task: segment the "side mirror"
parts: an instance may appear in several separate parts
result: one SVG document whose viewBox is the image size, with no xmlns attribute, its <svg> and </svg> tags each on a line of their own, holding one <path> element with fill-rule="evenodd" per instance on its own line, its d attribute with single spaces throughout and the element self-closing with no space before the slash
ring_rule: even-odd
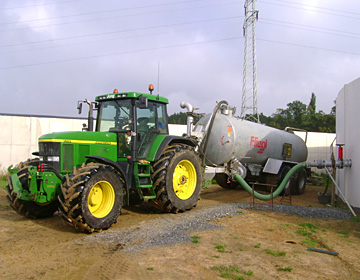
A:
<svg viewBox="0 0 360 280">
<path fill-rule="evenodd" d="M 142 109 L 147 109 L 148 107 L 148 98 L 145 96 L 140 96 L 139 99 L 139 108 Z"/>
<path fill-rule="evenodd" d="M 77 105 L 78 113 L 79 114 L 81 114 L 82 110 L 82 102 L 80 101 L 78 101 L 78 107 Z"/>
</svg>

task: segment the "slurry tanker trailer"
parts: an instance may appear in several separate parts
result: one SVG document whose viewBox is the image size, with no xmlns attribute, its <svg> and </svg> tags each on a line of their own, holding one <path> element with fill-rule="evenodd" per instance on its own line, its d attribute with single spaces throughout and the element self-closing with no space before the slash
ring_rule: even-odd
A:
<svg viewBox="0 0 360 280">
<path fill-rule="evenodd" d="M 207 114 L 198 121 L 193 129 L 191 125 L 194 113 L 194 109 L 192 105 L 186 102 L 181 103 L 181 108 L 187 108 L 188 112 L 188 136 L 197 142 L 197 150 L 199 153 L 203 164 L 207 166 L 210 177 L 214 176 L 218 184 L 225 188 L 236 188 L 239 184 L 234 175 L 238 174 L 248 182 L 255 182 L 270 185 L 279 185 L 291 168 L 297 164 L 307 159 L 307 148 L 305 142 L 291 131 L 284 131 L 242 119 L 234 116 L 235 112 L 235 108 L 229 106 L 228 102 L 222 101 L 217 104 L 212 114 Z M 294 175 L 291 181 L 287 186 L 290 187 L 293 194 L 301 194 L 305 191 L 307 172 L 307 168 L 300 168 Z"/>
<path fill-rule="evenodd" d="M 67 224 L 79 231 L 90 233 L 106 229 L 116 222 L 123 206 L 139 204 L 146 200 L 162 211 L 176 213 L 192 209 L 197 203 L 203 183 L 204 166 L 206 175 L 211 171 L 219 185 L 225 188 L 233 188 L 240 184 L 249 192 L 248 182 L 260 182 L 277 186 L 288 172 L 295 175 L 292 183 L 288 184 L 297 195 L 305 191 L 306 173 L 305 165 L 289 170 L 299 162 L 305 161 L 307 157 L 307 149 L 305 143 L 292 133 L 275 129 L 234 117 L 235 110 L 225 101 L 219 102 L 212 113 L 204 117 L 192 128 L 194 109 L 189 103 L 183 102 L 181 106 L 188 109 L 188 133 L 183 137 L 169 135 L 167 109 L 167 98 L 152 94 L 154 86 L 150 85 L 150 94 L 134 92 L 121 92 L 115 91 L 95 97 L 95 102 L 81 101 L 78 105 L 89 104 L 88 131 L 60 132 L 43 135 L 39 138 L 39 150 L 32 154 L 36 157 L 10 168 L 7 189 L 10 206 L 20 214 L 32 218 L 40 218 L 51 217 L 58 209 Z M 285 187 L 287 178 L 274 192 L 274 196 L 279 194 Z M 93 131 L 93 110 L 97 111 L 95 131 Z"/>
</svg>

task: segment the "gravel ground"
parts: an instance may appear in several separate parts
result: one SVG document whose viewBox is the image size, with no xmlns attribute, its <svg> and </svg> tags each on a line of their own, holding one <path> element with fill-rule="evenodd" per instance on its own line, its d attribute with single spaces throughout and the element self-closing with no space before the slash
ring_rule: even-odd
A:
<svg viewBox="0 0 360 280">
<path fill-rule="evenodd" d="M 220 228 L 221 226 L 213 222 L 216 218 L 220 218 L 228 216 L 240 215 L 247 212 L 241 209 L 250 209 L 250 203 L 228 203 L 226 204 L 218 205 L 205 208 L 198 210 L 194 209 L 191 211 L 179 214 L 167 214 L 161 217 L 139 223 L 139 225 L 124 229 L 114 231 L 110 230 L 78 239 L 74 241 L 80 244 L 96 242 L 104 242 L 114 244 L 116 249 L 120 248 L 127 252 L 136 252 L 145 248 L 161 245 L 166 245 L 189 241 L 191 239 L 189 231 L 199 231 L 207 229 Z M 343 209 L 320 207 L 309 207 L 285 205 L 274 205 L 274 211 L 290 214 L 295 214 L 303 217 L 329 219 L 342 219 L 346 220 L 352 217 L 351 212 Z M 268 209 L 265 205 L 256 204 L 253 210 L 263 210 Z"/>
</svg>

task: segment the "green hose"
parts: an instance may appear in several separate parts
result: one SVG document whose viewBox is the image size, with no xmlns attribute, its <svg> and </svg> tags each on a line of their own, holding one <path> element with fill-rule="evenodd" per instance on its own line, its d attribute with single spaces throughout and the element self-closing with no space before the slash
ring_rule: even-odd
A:
<svg viewBox="0 0 360 280">
<path fill-rule="evenodd" d="M 291 168 L 275 191 L 273 192 L 272 197 L 274 198 L 278 196 L 283 190 L 293 174 L 298 170 L 302 168 L 306 168 L 307 167 L 306 162 L 303 162 L 298 164 Z M 251 194 L 252 194 L 252 189 L 243 178 L 239 175 L 235 175 L 235 178 L 244 189 Z M 254 190 L 254 194 L 255 198 L 262 200 L 270 200 L 271 198 L 271 194 L 265 195 L 259 193 L 255 191 Z"/>
</svg>

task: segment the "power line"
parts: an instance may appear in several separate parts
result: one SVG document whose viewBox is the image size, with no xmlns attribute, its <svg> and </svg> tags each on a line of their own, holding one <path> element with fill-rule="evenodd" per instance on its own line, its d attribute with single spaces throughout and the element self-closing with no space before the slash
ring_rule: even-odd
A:
<svg viewBox="0 0 360 280">
<path fill-rule="evenodd" d="M 24 43 L 18 43 L 14 44 L 2 45 L 0 47 L 8 47 L 21 46 L 27 44 L 43 43 L 48 42 L 62 41 L 65 40 L 82 38 L 98 36 L 116 34 L 116 33 L 131 32 L 145 30 L 157 28 L 171 27 L 183 25 L 200 23 L 217 21 L 233 19 L 243 18 L 243 16 L 234 16 L 232 17 L 228 17 L 213 19 L 204 20 L 187 22 L 171 24 L 160 25 L 154 26 L 149 26 L 140 28 L 128 29 L 114 31 L 97 33 L 86 35 L 75 36 L 62 38 L 37 41 Z"/>
<path fill-rule="evenodd" d="M 84 1 L 88 1 L 86 0 L 68 0 L 66 1 L 61 1 L 48 3 L 36 4 L 31 5 L 19 6 L 13 7 L 1 8 L 0 11 L 2 10 L 19 9 L 24 8 L 35 7 L 49 5 L 61 4 L 77 2 Z"/>
<path fill-rule="evenodd" d="M 345 33 L 353 35 L 359 35 L 360 37 L 360 33 L 352 32 L 341 30 L 332 29 L 320 27 L 309 25 L 307 25 L 295 23 L 284 21 L 275 20 L 273 19 L 261 18 L 260 21 L 272 21 L 272 22 L 288 24 L 293 25 L 304 27 L 313 28 L 327 31 L 331 31 L 341 33 Z"/>
<path fill-rule="evenodd" d="M 130 39 L 137 38 L 149 36 L 163 35 L 165 34 L 174 33 L 173 29 L 171 31 L 152 33 L 148 33 L 141 35 L 137 35 L 122 37 L 113 38 L 109 39 L 104 39 L 91 41 L 74 43 L 61 45 L 57 45 L 40 48 L 29 49 L 23 50 L 18 50 L 6 52 L 0 52 L 0 55 L 5 55 L 9 54 L 20 53 L 28 51 L 34 51 L 45 50 L 53 48 L 65 47 L 79 45 L 95 43 L 112 41 Z M 188 28 L 184 29 L 176 30 L 176 32 L 181 32 L 190 30 L 194 30 L 193 26 L 192 28 Z"/>
<path fill-rule="evenodd" d="M 316 11 L 312 9 L 303 8 L 299 7 L 292 6 L 281 4 L 274 3 L 261 0 L 258 0 L 258 2 L 272 5 L 286 7 L 295 9 L 308 11 L 325 14 L 330 15 L 334 15 L 334 16 L 350 18 L 360 20 L 360 17 L 353 17 L 351 16 L 338 14 L 329 12 L 321 11 L 318 10 Z"/>
<path fill-rule="evenodd" d="M 198 42 L 179 44 L 162 47 L 147 48 L 145 49 L 126 51 L 108 54 L 90 56 L 67 59 L 57 60 L 45 62 L 36 63 L 19 65 L 16 66 L 0 67 L 0 70 L 5 70 L 21 68 L 25 68 L 29 67 L 46 65 L 64 62 L 68 62 L 80 60 L 92 59 L 96 58 L 112 56 L 150 51 L 161 50 L 181 47 L 185 47 L 193 45 L 212 43 L 216 42 L 229 41 L 241 39 L 243 38 L 239 36 L 227 38 L 220 39 L 210 40 Z M 318 50 L 323 51 L 339 53 L 348 54 L 353 55 L 360 56 L 360 53 L 349 52 L 345 51 L 330 49 L 298 44 L 286 42 L 264 39 L 256 37 L 258 41 L 260 41 L 285 45 L 305 48 Z"/>
<path fill-rule="evenodd" d="M 121 18 L 139 16 L 147 15 L 152 14 L 164 13 L 178 11 L 182 11 L 192 9 L 200 9 L 204 8 L 221 6 L 232 5 L 236 4 L 237 6 L 240 2 L 231 2 L 233 3 L 220 4 L 216 4 L 199 7 L 192 7 L 177 9 L 172 9 L 168 10 L 147 12 L 135 14 L 127 15 L 122 15 Z M 55 26 L 59 26 L 77 23 L 106 20 L 114 19 L 118 19 L 120 17 L 118 16 L 111 16 L 113 17 L 108 17 L 91 19 L 81 20 L 69 22 L 61 23 L 57 23 L 38 26 L 34 26 L 30 27 L 31 29 L 48 27 Z M 29 27 L 20 27 L 22 28 L 17 28 L 2 30 L 0 30 L 0 32 L 3 32 L 16 31 L 29 29 Z M 201 0 L 197 0 L 195 1 L 199 1 Z"/>
<path fill-rule="evenodd" d="M 71 17 L 76 17 L 88 15 L 99 14 L 103 13 L 116 12 L 130 10 L 134 10 L 146 8 L 151 8 L 155 7 L 173 5 L 178 4 L 191 3 L 203 1 L 204 0 L 193 0 L 189 1 L 184 1 L 176 2 L 161 4 L 133 7 L 129 8 L 116 9 L 101 11 L 92 12 L 76 14 L 59 16 L 53 17 L 43 18 L 39 19 L 35 19 L 19 21 L 14 22 L 0 23 L 0 25 L 15 24 L 31 22 L 44 20 L 48 20 L 64 18 Z M 76 0 L 79 1 L 81 0 Z"/>
<path fill-rule="evenodd" d="M 210 40 L 198 42 L 179 44 L 162 47 L 147 48 L 145 49 L 127 51 L 108 54 L 90 56 L 59 60 L 44 62 L 28 64 L 19 65 L 15 66 L 4 67 L 0 67 L 0 70 L 6 70 L 19 68 L 23 68 L 35 66 L 39 66 L 52 64 L 57 63 L 74 61 L 79 60 L 83 60 L 104 57 L 113 56 L 127 54 L 143 52 L 168 49 L 180 47 L 185 47 L 193 45 L 203 44 L 217 42 L 235 40 L 242 38 L 243 37 L 233 37 L 231 38 L 226 38 L 222 39 Z"/>
<path fill-rule="evenodd" d="M 346 13 L 360 16 L 360 13 L 356 13 L 348 11 L 341 10 L 337 9 L 328 8 L 319 6 L 312 5 L 296 2 L 281 0 L 272 0 L 275 1 L 286 3 L 298 5 L 303 6 L 314 8 L 326 10 L 339 12 L 344 13 Z"/>
<path fill-rule="evenodd" d="M 352 33 L 357 35 L 358 36 L 353 36 L 342 34 L 330 32 L 323 31 L 311 29 L 307 29 L 310 28 L 316 28 L 318 27 L 308 26 L 307 26 L 308 28 L 301 27 L 291 26 L 286 25 L 277 23 L 265 22 L 262 20 L 260 20 L 261 22 L 266 24 L 278 26 L 295 29 L 300 30 L 315 32 L 319 33 L 332 35 L 350 38 L 360 39 L 360 34 L 358 33 Z M 297 25 L 297 24 L 283 22 L 286 24 Z M 341 31 L 335 30 L 331 30 L 337 32 L 343 32 Z M 326 30 L 330 30 L 332 29 L 328 29 Z M 307 25 L 302 25 L 305 26 Z"/>
<path fill-rule="evenodd" d="M 347 54 L 353 55 L 360 56 L 360 53 L 349 52 L 345 51 L 335 50 L 333 49 L 323 48 L 311 46 L 298 44 L 286 42 L 271 40 L 259 38 L 257 38 L 257 40 L 267 42 L 280 44 L 299 47 L 305 48 L 318 50 L 332 52 Z"/>
</svg>

